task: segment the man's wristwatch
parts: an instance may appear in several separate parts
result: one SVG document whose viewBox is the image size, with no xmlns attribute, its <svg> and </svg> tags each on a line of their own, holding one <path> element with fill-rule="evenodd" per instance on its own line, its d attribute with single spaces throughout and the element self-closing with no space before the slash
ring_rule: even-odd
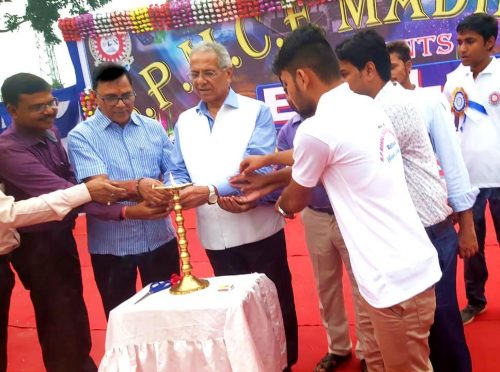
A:
<svg viewBox="0 0 500 372">
<path fill-rule="evenodd" d="M 208 185 L 209 192 L 208 203 L 208 204 L 212 204 L 210 205 L 217 203 L 218 199 L 218 196 L 213 185 Z"/>
</svg>

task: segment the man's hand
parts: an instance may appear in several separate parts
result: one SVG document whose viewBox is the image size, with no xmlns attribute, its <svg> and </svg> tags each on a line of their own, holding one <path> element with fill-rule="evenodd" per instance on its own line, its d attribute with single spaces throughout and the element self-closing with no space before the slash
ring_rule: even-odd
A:
<svg viewBox="0 0 500 372">
<path fill-rule="evenodd" d="M 144 201 L 132 206 L 127 206 L 125 210 L 125 215 L 126 219 L 152 220 L 163 218 L 168 216 L 172 210 L 173 203 L 171 203 L 167 206 L 151 206 L 146 202 Z"/>
<path fill-rule="evenodd" d="M 470 258 L 475 255 L 478 251 L 478 244 L 477 239 L 474 228 L 470 229 L 464 229 L 460 228 L 458 234 L 459 256 L 464 259 Z"/>
<path fill-rule="evenodd" d="M 209 191 L 208 186 L 190 186 L 180 191 L 180 201 L 183 209 L 188 209 L 195 208 L 204 204 L 208 203 L 209 195 Z"/>
<path fill-rule="evenodd" d="M 478 245 L 473 219 L 472 209 L 456 213 L 456 217 L 459 225 L 458 240 L 459 252 L 459 256 L 464 259 L 469 258 L 475 255 L 478 251 Z"/>
<path fill-rule="evenodd" d="M 144 178 L 139 180 L 138 187 L 138 196 L 148 203 L 153 206 L 167 206 L 172 198 L 172 194 L 167 190 L 158 190 L 153 188 L 153 185 L 159 186 L 163 186 L 163 183 L 161 181 L 149 178 Z"/>
<path fill-rule="evenodd" d="M 103 204 L 111 204 L 116 202 L 126 197 L 128 192 L 125 189 L 117 187 L 113 182 L 106 179 L 96 178 L 85 183 L 93 201 Z"/>
<path fill-rule="evenodd" d="M 256 201 L 242 202 L 242 197 L 229 196 L 231 197 L 218 197 L 218 205 L 223 209 L 229 212 L 234 213 L 240 213 L 245 212 L 256 207 L 257 205 Z"/>
<path fill-rule="evenodd" d="M 267 174 L 260 174 L 252 172 L 248 172 L 244 174 L 243 173 L 236 176 L 231 177 L 229 180 L 230 185 L 241 190 L 241 192 L 245 193 L 249 193 L 253 191 L 260 190 L 268 184 L 270 180 Z"/>
<path fill-rule="evenodd" d="M 244 159 L 240 164 L 240 173 L 241 173 L 245 175 L 255 171 L 261 168 L 272 164 L 273 163 L 269 163 L 269 159 L 268 155 L 253 155 Z"/>
</svg>

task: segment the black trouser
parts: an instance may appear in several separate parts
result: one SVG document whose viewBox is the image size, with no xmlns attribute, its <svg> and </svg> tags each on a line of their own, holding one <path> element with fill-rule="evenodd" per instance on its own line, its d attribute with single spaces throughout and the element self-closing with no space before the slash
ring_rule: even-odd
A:
<svg viewBox="0 0 500 372">
<path fill-rule="evenodd" d="M 435 285 L 436 306 L 434 322 L 430 329 L 429 341 L 430 353 L 430 358 L 435 372 L 468 372 L 472 371 L 471 359 L 465 336 L 456 294 L 456 274 L 458 247 L 458 236 L 450 218 L 442 222 L 425 228 L 429 238 L 437 250 L 439 262 L 442 273 L 441 279 Z"/>
<path fill-rule="evenodd" d="M 481 308 L 485 307 L 487 302 L 485 295 L 485 285 L 488 278 L 488 273 L 485 254 L 486 222 L 485 212 L 487 203 L 488 202 L 496 234 L 497 240 L 500 245 L 500 188 L 481 188 L 473 207 L 474 222 L 479 248 L 479 252 L 469 259 L 464 259 L 464 273 L 466 288 L 466 294 L 469 305 Z"/>
<path fill-rule="evenodd" d="M 283 320 L 287 345 L 287 354 L 288 366 L 291 366 L 297 362 L 298 356 L 298 326 L 295 308 L 292 284 L 290 271 L 288 265 L 284 230 L 283 229 L 273 235 L 260 241 L 239 246 L 223 250 L 205 250 L 210 261 L 216 276 L 246 274 L 256 272 L 264 274 L 273 281 L 277 289 Z"/>
<path fill-rule="evenodd" d="M 0 372 L 5 372 L 7 367 L 7 345 L 8 323 L 9 311 L 11 295 L 15 282 L 14 274 L 9 263 L 10 255 L 0 255 Z"/>
<path fill-rule="evenodd" d="M 50 372 L 87 371 L 96 371 L 97 367 L 89 355 L 91 348 L 91 336 L 87 311 L 84 301 L 80 263 L 76 243 L 73 237 L 71 226 L 50 230 L 37 233 L 21 233 L 21 246 L 11 254 L 11 262 L 24 286 L 29 292 L 34 307 L 38 336 L 46 369 Z"/>
<path fill-rule="evenodd" d="M 102 300 L 106 318 L 108 318 L 111 310 L 135 294 L 136 290 L 137 270 L 139 270 L 140 275 L 143 286 L 156 281 L 169 280 L 173 273 L 179 274 L 179 256 L 176 239 L 172 239 L 167 243 L 152 251 L 140 254 L 132 255 L 118 256 L 107 254 L 91 254 L 91 258 L 94 276 Z"/>
</svg>

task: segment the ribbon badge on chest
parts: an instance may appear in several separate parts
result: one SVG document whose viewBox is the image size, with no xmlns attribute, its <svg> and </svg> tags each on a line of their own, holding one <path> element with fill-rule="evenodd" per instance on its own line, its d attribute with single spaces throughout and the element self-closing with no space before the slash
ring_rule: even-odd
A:
<svg viewBox="0 0 500 372">
<path fill-rule="evenodd" d="M 469 104 L 467 95 L 464 89 L 460 87 L 454 90 L 452 97 L 452 112 L 453 112 L 455 116 L 459 117 L 463 115 L 465 110 L 468 106 L 468 104 Z"/>
</svg>

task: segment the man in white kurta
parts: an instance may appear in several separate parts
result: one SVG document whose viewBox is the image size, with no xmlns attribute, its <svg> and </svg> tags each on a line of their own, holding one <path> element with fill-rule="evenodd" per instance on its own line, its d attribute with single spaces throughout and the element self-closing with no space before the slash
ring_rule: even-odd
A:
<svg viewBox="0 0 500 372">
<path fill-rule="evenodd" d="M 230 87 L 232 75 L 232 64 L 227 50 L 221 44 L 204 42 L 194 46 L 190 56 L 190 76 L 194 90 L 201 99 L 199 104 L 181 114 L 175 127 L 175 147 L 172 157 L 173 166 L 172 173 L 175 183 L 191 182 L 195 185 L 181 191 L 181 203 L 185 209 L 196 208 L 199 237 L 213 268 L 215 276 L 259 272 L 265 274 L 276 284 L 284 322 L 287 345 L 288 366 L 282 366 L 287 369 L 297 361 L 297 323 L 290 272 L 287 261 L 283 218 L 274 212 L 272 205 L 264 203 L 236 214 L 223 210 L 218 203 L 219 197 L 232 195 L 238 191 L 229 185 L 228 179 L 238 173 L 240 161 L 246 156 L 273 152 L 275 148 L 275 129 L 270 110 L 261 102 L 236 94 Z"/>
</svg>

